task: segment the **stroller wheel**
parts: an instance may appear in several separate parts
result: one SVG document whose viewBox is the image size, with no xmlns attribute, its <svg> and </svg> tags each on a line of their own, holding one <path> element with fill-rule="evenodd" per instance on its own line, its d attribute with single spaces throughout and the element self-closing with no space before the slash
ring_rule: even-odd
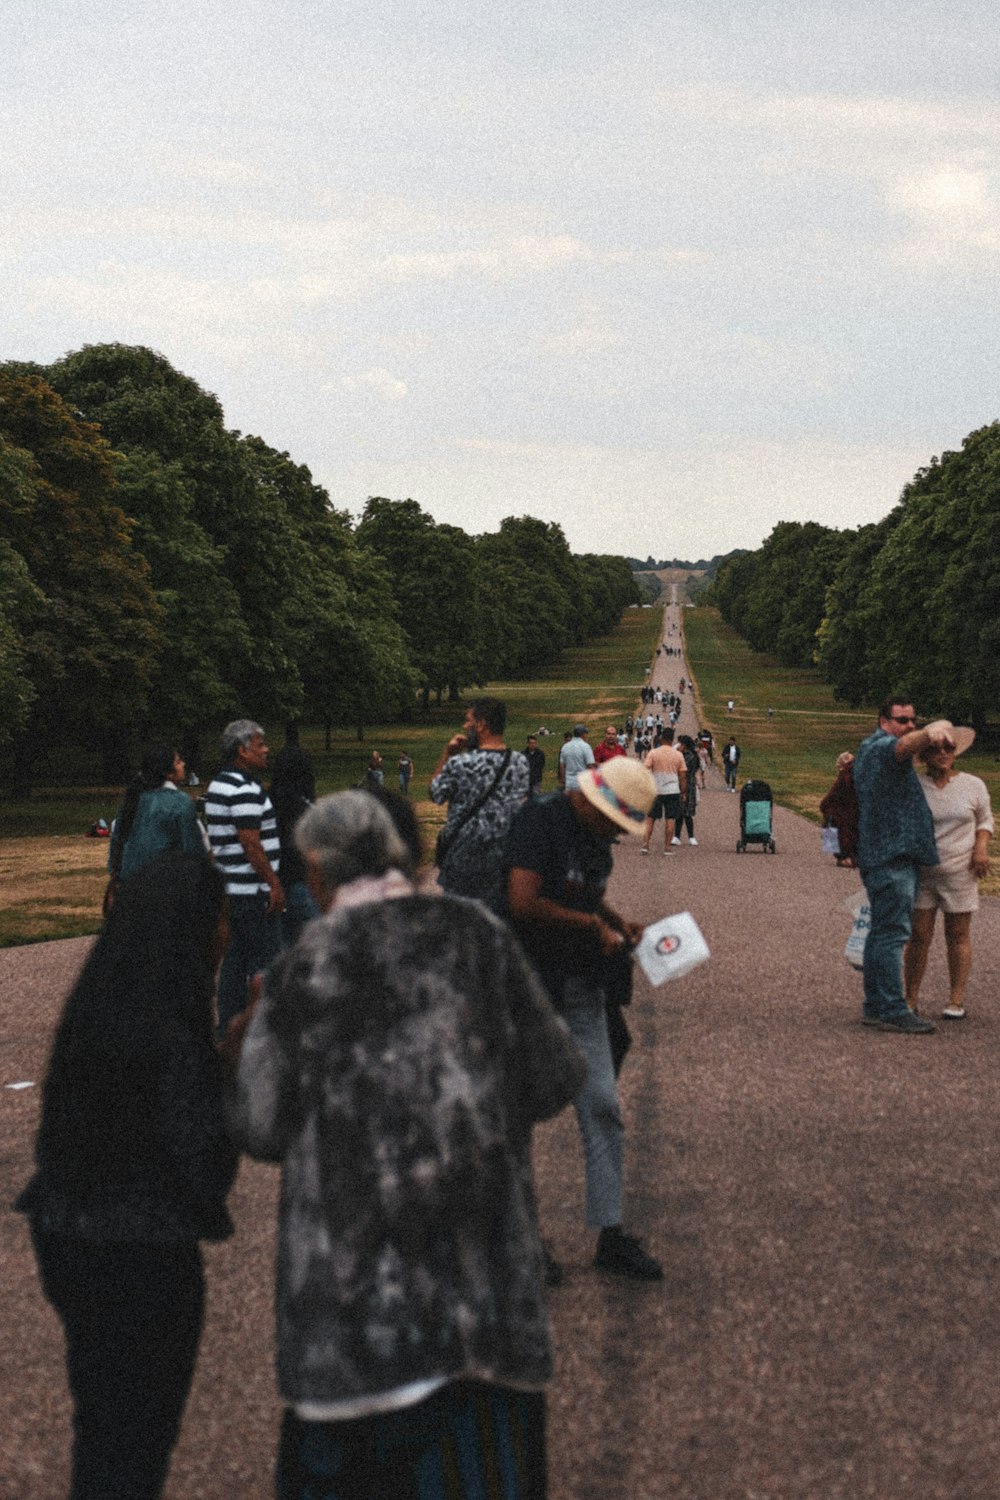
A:
<svg viewBox="0 0 1000 1500">
<path fill-rule="evenodd" d="M 737 841 L 736 848 L 736 852 L 740 853 L 744 852 L 745 847 L 741 839 L 740 841 Z"/>
<path fill-rule="evenodd" d="M 776 842 L 772 839 L 769 844 L 769 848 L 771 853 L 776 855 Z"/>
</svg>

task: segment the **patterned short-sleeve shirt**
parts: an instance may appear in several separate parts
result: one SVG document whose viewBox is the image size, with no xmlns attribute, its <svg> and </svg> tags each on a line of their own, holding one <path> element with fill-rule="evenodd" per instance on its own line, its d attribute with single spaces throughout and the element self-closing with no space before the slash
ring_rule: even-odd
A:
<svg viewBox="0 0 1000 1500">
<path fill-rule="evenodd" d="M 480 899 L 496 912 L 502 911 L 504 900 L 502 860 L 504 840 L 515 812 L 529 794 L 529 768 L 524 754 L 514 751 L 498 784 L 482 805 L 448 842 L 447 852 L 439 874 L 440 885 L 448 892 Z M 452 756 L 430 784 L 430 795 L 435 802 L 449 804 L 447 829 L 454 829 L 495 779 L 504 750 L 475 750 Z"/>
</svg>

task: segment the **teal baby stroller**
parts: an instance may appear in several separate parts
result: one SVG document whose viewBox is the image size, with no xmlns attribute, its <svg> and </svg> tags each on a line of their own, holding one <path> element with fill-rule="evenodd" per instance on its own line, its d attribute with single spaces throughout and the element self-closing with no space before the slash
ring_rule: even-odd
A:
<svg viewBox="0 0 1000 1500">
<path fill-rule="evenodd" d="M 749 844 L 760 844 L 765 852 L 776 853 L 776 844 L 772 834 L 772 815 L 773 799 L 770 786 L 766 782 L 751 779 L 745 782 L 740 794 L 740 837 L 736 847 L 738 852 L 745 852 Z"/>
</svg>

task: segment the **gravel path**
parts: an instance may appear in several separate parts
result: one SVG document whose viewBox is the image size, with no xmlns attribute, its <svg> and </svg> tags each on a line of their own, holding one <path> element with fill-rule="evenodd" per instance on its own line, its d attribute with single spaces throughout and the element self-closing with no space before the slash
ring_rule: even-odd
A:
<svg viewBox="0 0 1000 1500">
<path fill-rule="evenodd" d="M 558 1368 L 550 1399 L 551 1500 L 869 1500 L 994 1500 L 1000 1490 L 996 1411 L 999 1170 L 996 1148 L 997 983 L 1000 966 L 1000 902 L 986 901 L 974 923 L 970 1019 L 924 1039 L 877 1033 L 859 1026 L 860 981 L 841 958 L 857 877 L 820 855 L 817 828 L 779 808 L 773 823 L 779 854 L 735 853 L 739 804 L 713 772 L 695 824 L 700 847 L 640 858 L 637 842 L 619 846 L 611 899 L 642 921 L 689 908 L 706 934 L 713 958 L 686 978 L 652 992 L 639 975 L 630 1021 L 636 1042 L 620 1081 L 628 1125 L 627 1218 L 667 1268 L 663 1284 L 629 1286 L 590 1270 L 593 1240 L 582 1224 L 582 1174 L 576 1126 L 570 1111 L 537 1132 L 536 1155 L 544 1229 L 568 1274 L 552 1297 Z M 239 1232 L 229 1244 L 209 1248 L 209 1312 L 201 1359 L 166 1495 L 175 1500 L 269 1497 L 278 1410 L 271 1373 L 271 1259 L 277 1176 L 272 1169 L 246 1163 L 231 1201 Z M 24 1223 L 7 1211 L 0 1216 L 4 1340 L 0 1344 L 0 1498 L 46 1500 L 66 1494 L 68 1420 L 59 1326 L 38 1293 Z M 84 940 L 0 952 L 0 1173 L 5 1205 L 28 1175 L 38 1093 L 5 1086 L 39 1078 L 60 1001 L 87 947 Z M 944 993 L 943 953 L 934 949 L 923 1009 L 936 1014 Z M 684 663 L 659 657 L 653 678 L 675 687 Z M 693 707 L 686 702 L 681 728 L 694 729 Z"/>
</svg>

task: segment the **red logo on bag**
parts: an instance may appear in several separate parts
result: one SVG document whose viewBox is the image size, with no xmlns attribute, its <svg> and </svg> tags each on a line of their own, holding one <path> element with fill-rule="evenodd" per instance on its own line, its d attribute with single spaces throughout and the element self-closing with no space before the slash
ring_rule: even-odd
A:
<svg viewBox="0 0 1000 1500">
<path fill-rule="evenodd" d="M 668 956 L 676 952 L 681 947 L 681 937 L 667 933 L 657 943 L 656 948 L 656 952 L 663 956 Z"/>
</svg>

